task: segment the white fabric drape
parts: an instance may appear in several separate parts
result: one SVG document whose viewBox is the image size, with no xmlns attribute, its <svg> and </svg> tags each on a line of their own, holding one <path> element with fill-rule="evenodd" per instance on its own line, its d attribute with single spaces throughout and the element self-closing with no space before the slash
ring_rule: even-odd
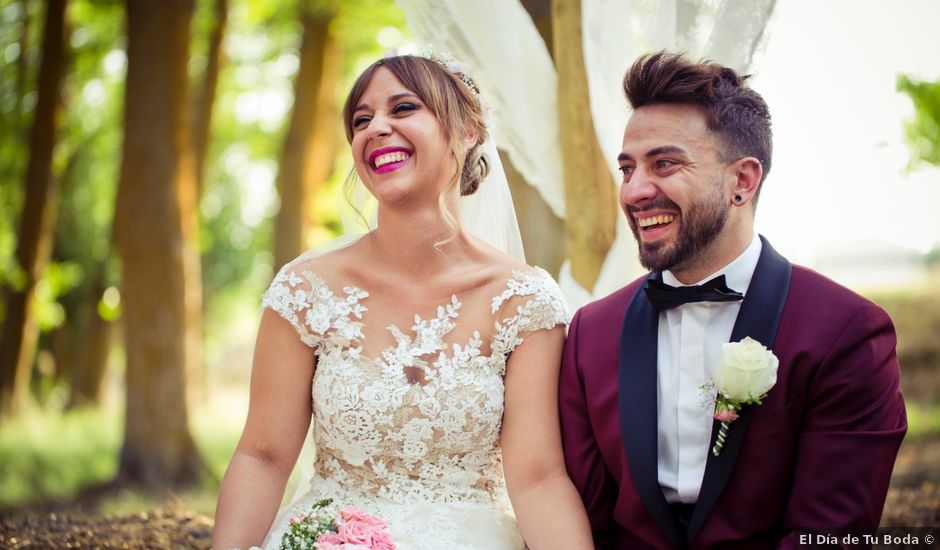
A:
<svg viewBox="0 0 940 550">
<path fill-rule="evenodd" d="M 432 46 L 433 50 L 446 52 L 469 64 L 474 78 L 478 80 L 485 100 L 495 111 L 496 126 L 491 131 L 498 148 L 506 152 L 515 167 L 530 185 L 534 186 L 557 216 L 564 218 L 564 189 L 561 174 L 556 164 L 561 154 L 558 136 L 557 111 L 557 74 L 547 49 L 527 12 L 517 0 L 396 0 L 405 13 L 410 30 L 417 40 Z"/>
<path fill-rule="evenodd" d="M 500 125 L 494 132 L 498 144 L 530 185 L 534 186 L 556 214 L 564 217 L 564 188 L 561 174 L 557 101 L 557 76 L 547 49 L 526 11 L 517 0 L 397 0 L 415 37 L 470 63 L 496 110 Z M 625 71 L 639 55 L 663 49 L 688 52 L 693 59 L 704 57 L 743 71 L 749 70 L 753 55 L 764 43 L 775 0 L 581 0 L 583 47 L 594 127 L 615 181 L 620 181 L 616 161 L 629 111 L 620 86 Z M 582 289 L 571 277 L 568 265 L 563 266 L 559 281 L 572 309 L 612 292 L 643 272 L 636 260 L 636 245 L 624 219 L 619 215 L 616 238 L 593 290 Z"/>
</svg>

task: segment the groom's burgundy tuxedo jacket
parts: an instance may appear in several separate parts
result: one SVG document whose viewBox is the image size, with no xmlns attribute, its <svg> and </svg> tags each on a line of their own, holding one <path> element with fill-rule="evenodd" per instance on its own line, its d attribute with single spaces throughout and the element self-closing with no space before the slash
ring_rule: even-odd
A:
<svg viewBox="0 0 940 550">
<path fill-rule="evenodd" d="M 571 322 L 565 348 L 560 385 L 560 407 L 565 455 L 569 473 L 585 503 L 598 548 L 764 548 L 798 546 L 800 533 L 866 533 L 874 530 L 879 522 L 896 454 L 906 429 L 905 407 L 900 393 L 895 331 L 889 318 L 880 307 L 808 269 L 791 265 L 764 240 L 761 255 L 732 333 L 731 342 L 750 336 L 771 349 L 779 359 L 777 382 L 761 405 L 744 406 L 739 419 L 733 422 L 723 451 L 717 458 L 709 452 L 699 497 L 687 532 L 682 533 L 663 496 L 657 475 L 657 354 L 658 314 L 642 291 L 647 276 L 578 311 Z"/>
</svg>

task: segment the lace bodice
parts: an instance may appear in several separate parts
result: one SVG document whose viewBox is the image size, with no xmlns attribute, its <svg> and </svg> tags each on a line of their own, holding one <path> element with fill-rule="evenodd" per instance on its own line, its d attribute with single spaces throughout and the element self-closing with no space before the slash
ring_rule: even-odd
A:
<svg viewBox="0 0 940 550">
<path fill-rule="evenodd" d="M 418 502 L 493 502 L 504 489 L 498 444 L 504 403 L 503 380 L 509 355 L 530 333 L 568 322 L 565 304 L 556 283 L 543 269 L 516 270 L 487 305 L 490 318 L 476 327 L 461 326 L 466 305 L 457 294 L 438 306 L 434 317 L 415 316 L 409 331 L 396 326 L 370 327 L 369 292 L 349 285 L 336 292 L 306 264 L 288 265 L 277 274 L 262 303 L 291 323 L 302 341 L 314 350 L 317 360 L 312 392 L 316 453 L 315 476 L 333 482 L 335 488 L 401 503 Z M 365 328 L 388 331 L 394 344 L 370 353 Z"/>
</svg>

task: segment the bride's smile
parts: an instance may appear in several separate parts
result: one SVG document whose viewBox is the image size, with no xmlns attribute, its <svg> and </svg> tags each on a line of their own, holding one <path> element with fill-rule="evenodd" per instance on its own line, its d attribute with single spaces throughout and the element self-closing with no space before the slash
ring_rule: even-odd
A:
<svg viewBox="0 0 940 550">
<path fill-rule="evenodd" d="M 387 69 L 381 67 L 376 72 L 353 111 L 350 123 L 352 130 L 351 147 L 360 179 L 381 204 L 395 204 L 414 196 L 414 191 L 421 189 L 420 195 L 429 199 L 428 204 L 434 204 L 455 171 L 456 162 L 450 149 L 448 135 L 443 126 L 426 104 L 412 91 L 407 88 Z"/>
<path fill-rule="evenodd" d="M 373 151 L 369 156 L 369 162 L 376 173 L 386 173 L 397 169 L 404 165 L 407 160 L 411 158 L 411 152 L 405 148 L 399 147 L 385 147 Z"/>
</svg>

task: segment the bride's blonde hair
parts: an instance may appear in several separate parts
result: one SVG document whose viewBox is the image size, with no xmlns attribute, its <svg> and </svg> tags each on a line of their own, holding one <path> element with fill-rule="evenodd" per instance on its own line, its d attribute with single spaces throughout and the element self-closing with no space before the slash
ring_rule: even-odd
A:
<svg viewBox="0 0 940 550">
<path fill-rule="evenodd" d="M 460 78 L 464 75 L 453 73 L 437 61 L 417 56 L 403 55 L 380 59 L 368 67 L 357 79 L 347 97 L 343 110 L 343 119 L 347 140 L 352 142 L 354 110 L 377 70 L 383 67 L 390 71 L 404 86 L 419 97 L 441 123 L 448 135 L 448 144 L 451 156 L 455 162 L 455 170 L 439 199 L 439 208 L 446 223 L 456 232 L 458 225 L 456 220 L 447 209 L 445 199 L 449 191 L 459 185 L 460 196 L 473 194 L 489 172 L 489 162 L 481 145 L 489 138 L 478 93 L 472 81 L 466 82 Z M 460 145 L 466 136 L 476 136 L 474 144 L 462 156 Z"/>
</svg>

